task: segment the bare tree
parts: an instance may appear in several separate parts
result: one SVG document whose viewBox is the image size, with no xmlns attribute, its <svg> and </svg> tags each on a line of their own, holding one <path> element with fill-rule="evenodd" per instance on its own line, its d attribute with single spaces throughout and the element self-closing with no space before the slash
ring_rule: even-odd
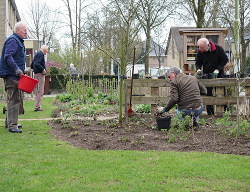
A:
<svg viewBox="0 0 250 192">
<path fill-rule="evenodd" d="M 66 12 L 62 12 L 66 20 L 63 22 L 62 23 L 68 27 L 69 27 L 69 34 L 71 41 L 71 43 L 72 47 L 76 54 L 75 57 L 74 62 L 77 63 L 79 62 L 79 58 L 81 54 L 81 45 L 82 41 L 81 38 L 81 34 L 83 31 L 82 24 L 83 26 L 84 20 L 82 13 L 84 12 L 84 10 L 90 5 L 86 3 L 86 0 L 77 0 L 73 1 L 69 0 L 62 0 L 62 1 L 64 4 L 65 5 L 67 14 L 64 13 Z"/>
<path fill-rule="evenodd" d="M 218 27 L 217 16 L 218 18 L 218 13 L 220 5 L 223 2 L 220 0 L 179 0 L 178 2 L 179 8 L 178 13 L 184 21 L 188 22 L 193 21 L 194 21 L 197 28 L 208 27 Z"/>
<path fill-rule="evenodd" d="M 239 33 L 241 49 L 240 51 L 241 71 L 244 72 L 246 71 L 246 61 L 247 49 L 249 45 L 250 41 L 250 39 L 245 39 L 246 36 L 249 36 L 250 30 L 250 1 L 248 0 L 240 0 L 239 3 L 239 29 L 238 33 Z M 236 36 L 234 29 L 235 11 L 235 5 L 233 1 L 228 0 L 221 4 L 220 7 L 220 11 L 219 20 L 221 24 L 229 28 L 229 35 L 232 35 L 231 38 Z"/>
<path fill-rule="evenodd" d="M 117 64 L 117 58 L 121 58 L 120 54 L 121 46 L 121 36 L 124 35 L 124 63 L 126 64 L 132 61 L 132 52 L 133 48 L 139 40 L 138 31 L 139 31 L 138 22 L 136 24 L 135 10 L 136 12 L 134 0 L 127 1 L 115 0 L 110 0 L 98 13 L 97 11 L 92 15 L 89 16 L 86 23 L 85 44 L 87 43 L 97 48 L 103 52 L 100 59 L 103 62 L 104 72 L 110 73 L 110 67 L 112 63 Z M 125 70 L 127 66 L 120 68 L 121 70 Z"/>
<path fill-rule="evenodd" d="M 58 18 L 59 15 L 57 11 L 51 9 L 46 3 L 38 1 L 31 1 L 29 5 L 28 4 L 29 10 L 27 14 L 29 19 L 25 19 L 28 26 L 31 37 L 38 39 L 42 44 L 50 44 L 54 37 L 57 31 L 59 25 Z"/>
<path fill-rule="evenodd" d="M 137 12 L 137 19 L 138 19 L 143 30 L 146 36 L 146 46 L 145 53 L 146 51 L 145 66 L 145 73 L 148 74 L 149 70 L 149 57 L 150 47 L 151 33 L 153 29 L 161 25 L 169 16 L 174 14 L 174 11 L 176 7 L 176 4 L 171 0 L 140 0 L 138 1 Z"/>
</svg>

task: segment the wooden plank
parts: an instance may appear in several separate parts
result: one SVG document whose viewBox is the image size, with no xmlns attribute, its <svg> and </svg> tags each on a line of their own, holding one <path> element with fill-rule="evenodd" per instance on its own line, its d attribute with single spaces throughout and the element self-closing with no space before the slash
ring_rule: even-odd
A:
<svg viewBox="0 0 250 192">
<path fill-rule="evenodd" d="M 151 87 L 151 96 L 159 96 L 159 87 Z"/>
<path fill-rule="evenodd" d="M 215 96 L 218 97 L 224 97 L 224 87 L 216 87 L 215 92 Z M 219 115 L 223 115 L 224 111 L 224 105 L 216 105 L 216 114 Z"/>
<path fill-rule="evenodd" d="M 170 85 L 169 81 L 165 79 L 134 79 L 133 82 L 133 86 L 136 87 L 169 87 Z M 131 80 L 132 79 L 126 79 L 124 80 L 129 86 Z"/>
<path fill-rule="evenodd" d="M 216 79 L 199 79 L 199 81 L 203 84 L 208 87 L 212 87 L 229 86 L 238 86 L 237 79 L 233 78 L 218 78 Z M 165 79 L 134 79 L 133 84 L 134 87 L 169 87 L 170 85 L 169 81 Z M 250 77 L 243 79 L 239 79 L 240 83 L 241 82 L 240 86 L 246 86 L 250 84 Z M 132 84 L 130 83 L 131 79 L 126 79 L 124 80 L 127 85 Z"/>
<path fill-rule="evenodd" d="M 246 86 L 245 89 L 245 94 L 246 96 L 250 96 L 250 86 Z"/>
<path fill-rule="evenodd" d="M 237 97 L 222 97 L 206 96 L 202 96 L 204 106 L 205 105 L 219 105 L 236 104 L 237 102 Z M 159 100 L 160 103 L 167 103 L 170 97 L 163 97 L 151 96 L 153 97 L 147 96 L 133 96 L 132 100 L 132 104 L 154 104 Z M 242 102 L 244 97 L 240 97 L 240 102 Z M 250 99 L 250 96 L 246 97 L 249 99 Z M 126 99 L 128 99 L 127 102 L 129 102 L 129 98 Z"/>
</svg>

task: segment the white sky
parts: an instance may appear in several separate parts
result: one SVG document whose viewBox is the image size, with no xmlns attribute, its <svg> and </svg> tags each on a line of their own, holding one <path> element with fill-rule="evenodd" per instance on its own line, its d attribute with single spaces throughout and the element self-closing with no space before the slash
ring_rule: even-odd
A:
<svg viewBox="0 0 250 192">
<path fill-rule="evenodd" d="M 22 20 L 22 13 L 26 13 L 24 12 L 27 11 L 28 7 L 28 5 L 32 4 L 30 3 L 31 1 L 38 2 L 38 1 L 42 2 L 46 2 L 46 4 L 55 9 L 58 8 L 63 5 L 62 1 L 60 0 L 15 0 L 17 8 L 21 17 Z"/>
<path fill-rule="evenodd" d="M 18 10 L 22 20 L 23 20 L 23 14 L 28 11 L 28 7 L 31 3 L 31 1 L 36 2 L 40 1 L 39 2 L 41 3 L 44 2 L 53 9 L 58 9 L 64 5 L 62 1 L 63 0 L 15 0 L 16 4 Z M 162 31 L 162 35 L 163 39 L 160 41 L 163 41 L 163 44 L 165 44 L 166 38 L 168 34 L 170 27 L 175 26 L 176 26 L 176 21 L 170 20 L 167 24 L 166 28 L 167 29 Z M 100 2 L 98 3 L 100 7 L 101 5 L 101 4 L 105 2 L 105 0 L 97 0 Z M 142 34 L 142 40 L 146 39 L 145 38 Z M 98 6 L 97 4 L 94 4 L 94 6 Z M 28 19 L 27 17 L 24 18 Z"/>
</svg>

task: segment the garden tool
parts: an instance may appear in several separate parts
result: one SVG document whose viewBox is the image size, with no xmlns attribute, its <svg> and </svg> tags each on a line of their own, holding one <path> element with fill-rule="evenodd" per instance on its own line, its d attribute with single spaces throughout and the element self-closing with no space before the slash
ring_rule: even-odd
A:
<svg viewBox="0 0 250 192">
<path fill-rule="evenodd" d="M 129 107 L 128 111 L 128 115 L 129 117 L 135 115 L 135 114 L 132 108 L 132 96 L 133 82 L 134 76 L 133 78 L 134 74 L 133 76 L 134 72 L 134 68 L 135 60 L 135 52 L 136 48 L 134 46 L 134 53 L 132 67 L 132 73 L 131 84 L 130 99 Z"/>
</svg>

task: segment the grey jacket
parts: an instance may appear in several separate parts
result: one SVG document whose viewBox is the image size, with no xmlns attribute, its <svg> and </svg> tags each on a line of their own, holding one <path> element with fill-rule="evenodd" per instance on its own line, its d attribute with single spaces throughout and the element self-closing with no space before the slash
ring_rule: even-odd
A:
<svg viewBox="0 0 250 192">
<path fill-rule="evenodd" d="M 178 109 L 188 109 L 189 107 L 193 107 L 195 108 L 201 106 L 203 102 L 201 96 L 202 95 L 206 95 L 207 91 L 205 86 L 200 82 L 198 80 L 196 77 L 179 73 L 170 83 L 170 99 L 165 109 L 166 112 L 170 110 L 176 103 L 178 107 Z"/>
</svg>

